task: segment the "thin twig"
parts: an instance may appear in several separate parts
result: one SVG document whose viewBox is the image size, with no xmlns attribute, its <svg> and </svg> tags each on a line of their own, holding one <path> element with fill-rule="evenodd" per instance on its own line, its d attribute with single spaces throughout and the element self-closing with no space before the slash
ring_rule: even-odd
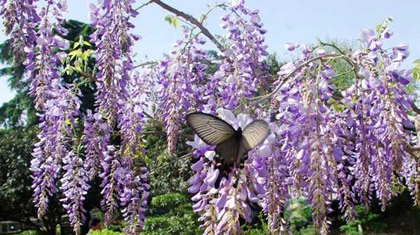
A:
<svg viewBox="0 0 420 235">
<path fill-rule="evenodd" d="M 156 65 L 159 63 L 156 61 L 150 61 L 146 62 L 139 64 L 135 66 L 134 65 L 134 69 L 141 67 L 147 66 L 150 65 Z"/>
<path fill-rule="evenodd" d="M 315 61 L 324 59 L 329 58 L 339 58 L 343 56 L 341 55 L 331 54 L 327 54 L 321 56 L 315 57 L 303 63 L 296 67 L 293 71 L 283 78 L 283 81 L 271 92 L 265 95 L 260 96 L 247 99 L 247 100 L 251 101 L 255 101 L 250 104 L 250 106 L 254 106 L 266 100 L 276 94 L 287 81 L 298 71 L 302 69 L 302 68 Z M 242 108 L 243 104 L 242 104 L 235 109 L 235 111 Z"/>
<path fill-rule="evenodd" d="M 415 113 L 420 114 L 420 108 L 416 106 L 414 102 L 411 102 L 411 107 Z"/>
<path fill-rule="evenodd" d="M 210 32 L 205 26 L 196 19 L 190 15 L 174 8 L 159 0 L 150 0 L 154 3 L 158 5 L 164 9 L 175 14 L 177 16 L 181 17 L 187 21 L 198 27 L 204 35 L 212 41 L 220 51 L 224 52 L 224 48 L 222 45 Z"/>
<path fill-rule="evenodd" d="M 136 11 L 137 11 L 146 6 L 152 3 L 152 1 L 151 0 L 149 1 L 145 3 L 144 3 L 138 7 L 133 10 Z"/>
<path fill-rule="evenodd" d="M 328 46 L 333 48 L 340 53 L 340 54 L 345 55 L 345 52 L 338 47 L 333 43 L 331 44 L 332 43 L 327 43 L 322 41 L 318 39 L 319 42 L 321 46 Z"/>
</svg>

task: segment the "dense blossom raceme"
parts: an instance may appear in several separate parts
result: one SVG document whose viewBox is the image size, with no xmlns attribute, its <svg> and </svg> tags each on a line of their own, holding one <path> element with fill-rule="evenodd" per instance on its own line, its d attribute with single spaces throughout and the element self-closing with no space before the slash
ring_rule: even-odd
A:
<svg viewBox="0 0 420 235">
<path fill-rule="evenodd" d="M 124 216 L 129 225 L 127 231 L 133 234 L 143 226 L 144 215 L 147 199 L 148 190 L 146 172 L 142 172 L 140 177 L 133 173 L 132 164 L 127 164 L 129 158 L 145 153 L 141 137 L 144 120 L 144 112 L 147 106 L 147 93 L 145 77 L 134 71 L 134 63 L 132 59 L 132 51 L 133 43 L 140 38 L 129 32 L 135 26 L 129 21 L 139 13 L 134 10 L 132 4 L 136 2 L 132 0 L 114 0 L 110 1 L 99 1 L 98 6 L 91 4 L 91 20 L 96 30 L 90 40 L 95 44 L 96 48 L 95 56 L 97 60 L 98 71 L 96 83 L 97 91 L 95 98 L 97 106 L 97 112 L 107 120 L 101 128 L 105 130 L 116 124 L 122 141 L 118 149 L 104 149 L 106 141 L 102 141 L 99 151 L 108 152 L 102 162 L 103 173 L 101 173 L 104 200 L 103 205 L 106 209 L 105 219 L 108 225 L 111 221 L 120 207 Z M 119 204 L 117 199 L 119 195 L 124 195 L 125 199 Z M 142 171 L 148 170 L 144 166 Z"/>
<path fill-rule="evenodd" d="M 79 98 L 74 94 L 74 90 L 66 88 L 58 84 L 56 86 L 61 88 L 56 91 L 55 98 L 47 101 L 44 113 L 40 115 L 40 125 L 39 123 L 40 132 L 38 136 L 39 141 L 35 146 L 33 154 L 34 158 L 31 162 L 31 169 L 34 179 L 32 187 L 34 188 L 34 200 L 38 209 L 38 216 L 42 217 L 46 212 L 49 199 L 57 190 L 55 185 L 55 181 L 60 171 L 62 162 L 62 158 L 68 154 L 72 138 L 72 127 L 76 126 L 76 119 L 79 114 L 80 102 Z M 65 170 L 69 171 L 72 169 L 67 167 Z M 56 80 L 55 83 L 60 82 Z"/>
<path fill-rule="evenodd" d="M 95 44 L 96 48 L 95 54 L 98 70 L 96 83 L 97 87 L 96 102 L 98 105 L 98 109 L 112 124 L 116 119 L 120 100 L 124 100 L 127 94 L 127 83 L 130 77 L 128 73 L 132 70 L 133 66 L 130 56 L 134 41 L 140 38 L 128 31 L 135 27 L 130 21 L 132 17 L 136 16 L 138 12 L 134 10 L 131 4 L 136 1 L 130 0 L 112 0 L 110 1 L 99 1 L 97 6 L 90 4 L 91 9 L 90 16 L 92 23 L 96 30 L 91 36 L 91 42 Z"/>
<path fill-rule="evenodd" d="M 80 234 L 81 230 L 81 224 L 87 221 L 85 215 L 86 211 L 83 206 L 84 200 L 88 191 L 90 187 L 87 183 L 88 181 L 88 176 L 83 166 L 83 160 L 75 154 L 81 154 L 70 151 L 63 159 L 63 169 L 65 172 L 61 181 L 62 185 L 61 186 L 62 191 L 64 192 L 65 198 L 61 199 L 63 206 L 66 210 L 69 216 L 70 223 L 73 227 L 76 234 Z"/>
<path fill-rule="evenodd" d="M 24 27 L 34 26 L 37 22 L 38 30 L 36 35 L 33 35 L 33 31 L 29 30 L 26 39 L 25 52 L 27 52 L 27 58 L 24 63 L 28 72 L 27 75 L 31 84 L 30 91 L 35 101 L 35 106 L 39 112 L 40 122 L 39 126 L 40 130 L 39 136 L 40 141 L 36 145 L 33 154 L 34 158 L 31 163 L 31 168 L 34 178 L 33 184 L 35 205 L 38 209 L 38 216 L 41 218 L 46 212 L 49 199 L 57 190 L 55 184 L 55 180 L 61 168 L 62 157 L 66 156 L 68 153 L 72 136 L 71 126 L 76 126 L 75 118 L 79 115 L 80 100 L 77 96 L 77 90 L 61 83 L 59 72 L 61 61 L 65 56 L 64 50 L 68 49 L 68 42 L 60 37 L 53 35 L 53 30 L 65 34 L 67 31 L 58 25 L 53 27 L 53 23 L 63 23 L 62 12 L 66 10 L 65 2 L 48 1 L 48 7 L 42 8 L 38 15 L 34 7 L 24 1 L 14 10 L 23 12 L 16 13 L 19 15 L 33 21 L 34 22 L 22 23 Z M 54 21 L 51 21 L 50 12 L 52 12 Z"/>
<path fill-rule="evenodd" d="M 119 99 L 119 105 L 121 108 L 118 114 L 118 126 L 120 130 L 122 141 L 121 146 L 123 155 L 128 156 L 133 156 L 140 153 L 145 153 L 141 137 L 142 128 L 145 121 L 144 116 L 145 109 L 147 108 L 147 100 L 148 102 L 146 84 L 143 76 L 140 76 L 137 72 L 133 72 L 134 74 L 128 82 L 127 80 L 126 91 L 126 95 L 123 99 Z M 131 68 L 125 68 L 125 73 L 130 72 Z M 125 65 L 131 67 L 132 63 L 126 62 Z M 130 76 L 127 73 L 126 76 Z"/>
<path fill-rule="evenodd" d="M 26 54 L 30 49 L 31 46 L 34 45 L 36 40 L 35 25 L 41 20 L 39 16 L 36 11 L 36 4 L 37 0 L 26 0 L 12 1 L 2 0 L 0 3 L 0 15 L 4 18 L 5 34 L 7 35 L 11 33 L 11 45 L 13 49 L 14 59 L 15 64 L 21 64 L 26 58 Z M 28 60 L 32 60 L 34 58 L 27 58 Z"/>
<path fill-rule="evenodd" d="M 264 42 L 264 34 L 267 32 L 262 28 L 263 24 L 261 22 L 258 11 L 253 11 L 245 7 L 243 3 L 234 4 L 229 13 L 221 17 L 222 22 L 221 27 L 227 31 L 225 38 L 228 46 L 225 51 L 221 54 L 224 58 L 221 62 L 218 70 L 213 76 L 219 80 L 218 88 L 218 101 L 222 103 L 218 106 L 233 110 L 237 106 L 240 98 L 250 97 L 257 92 L 257 88 L 261 85 L 267 85 L 265 79 L 267 75 L 265 72 L 266 67 L 263 62 L 264 59 L 267 54 Z"/>
<path fill-rule="evenodd" d="M 103 197 L 101 204 L 102 208 L 105 212 L 104 217 L 104 221 L 106 225 L 109 225 L 112 221 L 114 215 L 118 212 L 119 204 L 118 195 L 121 191 L 122 181 L 123 174 L 121 174 L 122 169 L 118 150 L 113 146 L 109 145 L 106 152 L 104 152 L 104 159 L 101 163 L 103 170 L 100 176 L 102 179 L 101 187 L 102 189 L 101 193 Z"/>
<path fill-rule="evenodd" d="M 401 62 L 406 58 L 408 54 L 406 45 L 393 48 L 391 53 L 387 53 L 381 47 L 383 38 L 390 38 L 385 34 L 376 37 L 372 30 L 364 30 L 362 33 L 362 41 L 368 50 L 356 51 L 354 54 L 355 59 L 360 65 L 360 76 L 365 78 L 360 84 L 356 83 L 354 88 L 360 94 L 359 103 L 357 108 L 362 109 L 365 107 L 370 107 L 370 112 L 359 112 L 360 118 L 355 123 L 368 130 L 361 131 L 360 136 L 365 137 L 370 146 L 361 146 L 361 148 L 369 149 L 371 154 L 361 157 L 364 161 L 371 162 L 370 169 L 366 162 L 361 162 L 361 165 L 356 164 L 357 169 L 361 169 L 360 173 L 365 176 L 371 172 L 374 176 L 374 187 L 382 204 L 382 209 L 384 210 L 387 202 L 390 198 L 392 194 L 391 188 L 392 184 L 401 184 L 399 176 L 404 178 L 410 183 L 415 176 L 413 171 L 402 171 L 403 164 L 411 165 L 413 159 L 406 150 L 407 145 L 410 141 L 410 136 L 404 128 L 412 128 L 413 126 L 407 116 L 407 112 L 411 107 L 412 97 L 406 94 L 403 88 L 412 80 L 411 75 L 411 71 L 405 70 L 399 68 Z M 361 188 L 360 192 L 368 194 L 368 182 L 365 181 L 365 186 Z M 370 118 L 362 119 L 363 115 Z M 371 146 L 377 146 L 374 150 Z M 396 176 L 393 171 L 397 172 Z M 386 28 L 383 32 L 387 32 Z"/>
<path fill-rule="evenodd" d="M 287 180 L 289 175 L 287 169 L 286 159 L 280 149 L 278 138 L 276 138 L 276 132 L 279 128 L 274 124 L 271 125 L 272 133 L 268 136 L 266 141 L 259 149 L 259 151 L 253 151 L 251 159 L 253 159 L 249 168 L 252 178 L 256 180 L 253 183 L 256 188 L 258 198 L 256 201 L 260 203 L 264 213 L 267 215 L 269 228 L 273 231 L 277 229 L 283 231 L 284 229 L 281 223 L 280 213 L 281 213 L 285 203 L 290 197 L 288 192 L 289 180 Z"/>
<path fill-rule="evenodd" d="M 168 137 L 168 148 L 169 152 L 174 152 L 176 147 L 179 132 L 181 131 L 181 124 L 185 118 L 186 113 L 190 110 L 193 105 L 198 105 L 198 109 L 201 109 L 199 101 L 211 99 L 211 91 L 207 91 L 197 86 L 200 82 L 202 83 L 204 79 L 204 74 L 207 67 L 203 60 L 206 59 L 206 53 L 196 46 L 203 45 L 205 41 L 199 37 L 195 38 L 192 30 L 184 26 L 182 39 L 176 41 L 170 54 L 165 56 L 164 60 L 160 61 L 159 81 L 160 87 L 159 104 L 159 108 Z"/>
<path fill-rule="evenodd" d="M 68 49 L 69 45 L 68 41 L 58 36 L 53 34 L 53 30 L 65 35 L 67 34 L 67 30 L 59 24 L 63 22 L 62 13 L 67 10 L 65 2 L 59 1 L 50 1 L 48 9 L 45 7 L 40 10 L 39 16 L 41 19 L 38 25 L 39 28 L 36 35 L 36 42 L 33 44 L 26 45 L 27 59 L 24 63 L 28 72 L 28 76 L 31 82 L 30 93 L 35 98 L 35 106 L 39 111 L 43 111 L 45 102 L 50 99 L 54 99 L 54 92 L 58 91 L 58 85 L 61 82 L 53 82 L 60 79 L 59 71 L 62 65 L 62 61 L 66 56 L 64 50 Z M 54 16 L 55 21 L 51 21 L 51 17 L 50 14 Z M 58 49 L 58 53 L 54 51 Z"/>
<path fill-rule="evenodd" d="M 111 131 L 109 126 L 103 119 L 101 115 L 97 113 L 93 114 L 91 110 L 87 110 L 87 113 L 84 118 L 84 136 L 85 152 L 85 156 L 84 167 L 88 173 L 89 179 L 93 180 L 98 173 L 101 167 L 100 163 L 104 158 L 104 150 L 106 150 L 108 145 L 110 141 L 110 137 Z"/>
<path fill-rule="evenodd" d="M 140 166 L 135 166 L 133 162 L 133 158 L 129 157 L 125 157 L 122 161 L 123 189 L 120 193 L 121 206 L 125 207 L 122 211 L 125 220 L 128 224 L 125 229 L 125 234 L 138 234 L 143 226 L 145 213 L 147 206 L 147 202 L 149 194 L 149 190 L 150 186 L 147 182 L 148 175 L 148 171 L 146 167 Z"/>
</svg>

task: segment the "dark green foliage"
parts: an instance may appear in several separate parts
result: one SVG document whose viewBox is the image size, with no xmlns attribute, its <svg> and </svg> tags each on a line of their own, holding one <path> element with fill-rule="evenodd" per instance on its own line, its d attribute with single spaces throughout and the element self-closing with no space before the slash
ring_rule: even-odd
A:
<svg viewBox="0 0 420 235">
<path fill-rule="evenodd" d="M 34 124 L 36 119 L 35 111 L 30 98 L 28 94 L 29 90 L 29 86 L 28 82 L 23 80 L 24 66 L 21 64 L 18 65 L 14 64 L 12 52 L 10 45 L 10 41 L 8 40 L 0 45 L 0 61 L 8 66 L 0 69 L 0 79 L 7 79 L 10 89 L 14 90 L 18 93 L 13 99 L 8 102 L 4 103 L 0 106 L 0 127 L 10 128 L 14 128 L 20 126 L 24 126 L 26 122 L 29 126 Z"/>
<path fill-rule="evenodd" d="M 32 194 L 30 186 L 32 181 L 29 170 L 31 157 L 32 148 L 34 143 L 37 130 L 34 126 L 33 128 L 28 128 L 12 130 L 0 130 L 0 170 L 1 168 L 0 174 L 0 218 L 5 218 L 11 220 L 14 218 L 19 221 L 24 221 L 29 220 L 29 217 L 34 214 L 33 204 L 31 202 L 31 198 Z"/>
<path fill-rule="evenodd" d="M 367 210 L 360 206 L 356 206 L 357 215 L 354 221 L 345 223 L 339 227 L 340 231 L 353 235 L 360 234 L 359 227 L 363 232 L 363 234 L 377 234 L 383 232 L 399 234 L 416 234 L 417 231 L 420 231 L 420 211 L 419 207 L 414 205 L 414 202 L 412 197 L 408 191 L 404 191 L 404 192 L 391 200 L 385 212 L 381 212 L 379 201 L 376 200 L 372 201 L 372 206 Z M 345 220 L 342 218 L 341 223 Z"/>
<path fill-rule="evenodd" d="M 353 220 L 355 221 L 351 221 L 347 223 L 347 224 L 340 227 L 340 231 L 344 232 L 347 234 L 352 235 L 356 235 L 360 234 L 364 232 L 380 232 L 384 230 L 387 226 L 385 223 L 378 221 L 380 217 L 380 215 L 371 211 L 366 211 L 362 206 L 358 205 L 356 207 L 357 217 Z"/>
<path fill-rule="evenodd" d="M 301 198 L 293 198 L 286 203 L 284 211 L 284 217 L 292 227 L 293 226 L 301 227 L 308 224 L 311 220 L 312 218 L 312 209 L 310 205 L 305 199 Z"/>
<path fill-rule="evenodd" d="M 87 234 L 91 235 L 120 235 L 124 234 L 120 232 L 116 232 L 111 230 L 104 229 L 106 230 L 94 231 L 92 231 Z"/>
<path fill-rule="evenodd" d="M 149 210 L 150 214 L 146 217 L 144 230 L 142 234 L 182 234 L 202 234 L 197 221 L 198 215 L 192 212 L 192 205 L 187 196 L 177 193 L 170 193 L 156 196 L 151 201 Z"/>
<path fill-rule="evenodd" d="M 261 211 L 258 215 L 258 218 L 254 219 L 253 223 L 250 224 L 248 223 L 243 224 L 241 227 L 242 230 L 244 235 L 253 235 L 270 234 L 270 230 L 268 226 L 267 222 L 263 213 Z"/>
<path fill-rule="evenodd" d="M 158 208 L 166 210 L 171 210 L 175 208 L 173 207 L 178 207 L 183 204 L 188 203 L 189 203 L 189 199 L 184 195 L 177 193 L 167 193 L 169 194 L 160 195 L 153 197 L 150 204 L 151 208 Z"/>
<path fill-rule="evenodd" d="M 309 226 L 303 228 L 298 231 L 297 231 L 292 234 L 299 235 L 317 235 L 319 234 L 318 230 L 311 225 L 307 225 Z"/>
<path fill-rule="evenodd" d="M 185 154 L 189 153 L 189 146 L 185 143 L 190 136 L 184 135 L 178 140 L 178 144 L 176 152 L 171 156 L 167 151 L 166 142 L 166 135 L 161 126 L 157 124 L 154 120 L 150 120 L 145 127 L 145 133 L 153 133 L 145 135 L 145 148 L 148 150 L 145 159 L 146 164 L 150 170 L 149 179 L 151 186 L 151 191 L 152 197 L 155 195 L 161 195 L 167 193 L 183 193 L 187 192 L 188 185 L 187 180 L 191 177 L 192 173 L 190 168 L 192 160 L 191 156 Z"/>
</svg>

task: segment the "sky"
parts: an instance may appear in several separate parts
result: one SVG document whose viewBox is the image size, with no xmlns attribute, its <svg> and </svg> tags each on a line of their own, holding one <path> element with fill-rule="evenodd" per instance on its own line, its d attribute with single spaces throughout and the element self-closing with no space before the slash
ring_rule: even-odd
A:
<svg viewBox="0 0 420 235">
<path fill-rule="evenodd" d="M 311 44 L 316 42 L 318 37 L 322 40 L 340 40 L 356 42 L 362 29 L 371 28 L 373 29 L 387 17 L 392 17 L 393 21 L 390 26 L 395 35 L 383 46 L 388 47 L 395 46 L 403 42 L 409 44 L 410 55 L 404 67 L 412 67 L 413 61 L 420 58 L 420 0 L 292 0 L 287 1 L 275 0 L 247 0 L 246 5 L 252 9 L 259 9 L 261 18 L 266 30 L 266 43 L 270 53 L 277 53 L 280 59 L 291 57 L 284 48 L 285 43 L 290 42 Z M 134 33 L 141 35 L 142 39 L 138 42 L 134 49 L 136 53 L 136 61 L 141 62 L 149 60 L 156 60 L 169 51 L 173 43 L 181 34 L 181 29 L 169 25 L 164 19 L 169 13 L 153 3 L 141 9 L 139 16 L 134 21 L 136 27 Z M 209 5 L 213 5 L 215 0 L 164 0 L 162 1 L 197 18 L 207 10 Z M 88 3 L 97 1 L 81 0 L 67 0 L 69 8 L 65 18 L 88 22 Z M 221 10 L 215 10 L 210 16 L 205 26 L 215 35 L 224 33 L 219 27 Z M 6 78 L 0 76 L 0 104 L 11 99 L 15 94 L 8 88 Z M 0 43 L 6 39 L 3 33 L 3 23 L 0 19 Z M 138 6 L 148 0 L 138 1 Z M 208 44 L 210 48 L 215 48 L 212 44 Z"/>
</svg>

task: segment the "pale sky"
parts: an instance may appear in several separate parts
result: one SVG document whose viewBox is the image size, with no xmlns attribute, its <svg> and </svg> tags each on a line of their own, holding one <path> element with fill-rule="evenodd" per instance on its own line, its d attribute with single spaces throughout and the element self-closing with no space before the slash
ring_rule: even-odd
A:
<svg viewBox="0 0 420 235">
<path fill-rule="evenodd" d="M 276 52 L 282 58 L 287 58 L 288 55 L 284 48 L 284 43 L 288 42 L 307 43 L 315 43 L 318 37 L 322 39 L 356 40 L 359 36 L 360 30 L 367 28 L 373 28 L 387 17 L 391 17 L 395 20 L 390 25 L 394 35 L 385 46 L 393 46 L 403 42 L 408 43 L 410 47 L 410 55 L 405 67 L 411 67 L 414 60 L 420 59 L 420 0 L 414 0 L 291 0 L 287 1 L 275 0 L 247 0 L 247 6 L 252 9 L 259 9 L 261 18 L 266 30 L 266 42 L 270 53 Z M 146 58 L 155 60 L 160 58 L 162 54 L 169 51 L 173 42 L 180 37 L 180 28 L 176 29 L 164 21 L 165 16 L 171 14 L 152 3 L 142 9 L 137 19 L 135 19 L 136 25 L 135 33 L 141 35 L 142 39 L 135 47 L 138 61 L 145 61 Z M 192 15 L 197 18 L 208 9 L 207 4 L 213 5 L 215 0 L 162 0 L 176 8 Z M 88 3 L 97 1 L 67 0 L 69 7 L 67 18 L 88 22 Z M 206 26 L 214 34 L 223 34 L 219 27 L 221 11 L 213 11 Z M 12 98 L 14 94 L 9 89 L 5 78 L 0 78 L 0 104 Z M 6 39 L 3 33 L 3 23 L 0 19 L 0 43 Z M 138 1 L 138 6 L 147 1 Z"/>
</svg>

